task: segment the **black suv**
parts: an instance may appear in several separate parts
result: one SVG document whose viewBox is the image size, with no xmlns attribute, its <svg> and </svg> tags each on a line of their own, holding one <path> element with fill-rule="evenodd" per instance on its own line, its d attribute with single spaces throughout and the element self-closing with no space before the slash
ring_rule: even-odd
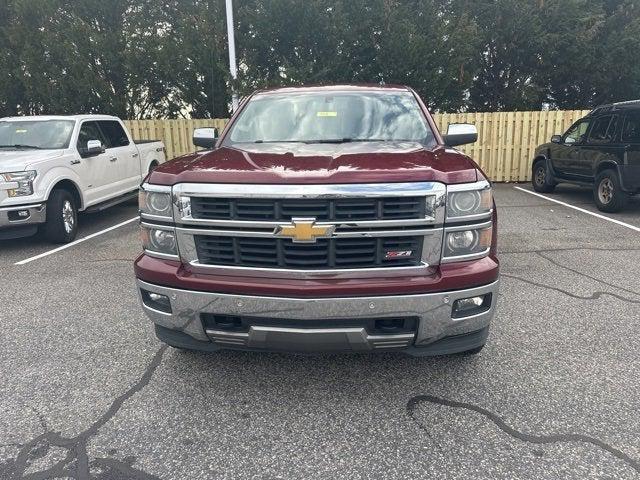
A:
<svg viewBox="0 0 640 480">
<path fill-rule="evenodd" d="M 640 192 L 640 100 L 598 107 L 582 119 L 573 124 L 564 135 L 554 135 L 550 143 L 539 146 L 536 151 L 532 169 L 532 181 L 534 189 L 539 192 L 552 192 L 558 183 L 563 182 L 592 186 L 596 205 L 601 210 L 607 212 L 617 212 L 623 209 L 629 196 Z"/>
</svg>

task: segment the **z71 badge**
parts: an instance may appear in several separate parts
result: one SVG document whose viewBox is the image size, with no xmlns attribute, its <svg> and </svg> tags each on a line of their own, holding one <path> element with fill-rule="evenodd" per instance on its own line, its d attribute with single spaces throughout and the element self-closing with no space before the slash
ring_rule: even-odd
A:
<svg viewBox="0 0 640 480">
<path fill-rule="evenodd" d="M 402 258 L 410 257 L 413 253 L 413 251 L 409 250 L 407 251 L 387 251 L 385 254 L 385 259 L 389 259 Z"/>
</svg>

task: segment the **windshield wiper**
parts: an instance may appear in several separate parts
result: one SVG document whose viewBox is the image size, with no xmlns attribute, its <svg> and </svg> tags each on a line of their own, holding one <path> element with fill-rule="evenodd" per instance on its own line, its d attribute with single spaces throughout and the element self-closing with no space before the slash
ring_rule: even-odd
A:
<svg viewBox="0 0 640 480">
<path fill-rule="evenodd" d="M 41 147 L 32 145 L 20 144 L 14 144 L 12 145 L 0 145 L 0 148 L 13 148 L 20 149 L 18 148 L 37 149 L 41 149 Z"/>
<path fill-rule="evenodd" d="M 379 139 L 359 138 L 355 138 L 343 137 L 345 138 L 333 139 L 326 139 L 308 140 L 303 143 L 310 144 L 338 144 L 345 143 L 366 142 L 385 142 L 390 140 L 384 139 Z"/>
</svg>

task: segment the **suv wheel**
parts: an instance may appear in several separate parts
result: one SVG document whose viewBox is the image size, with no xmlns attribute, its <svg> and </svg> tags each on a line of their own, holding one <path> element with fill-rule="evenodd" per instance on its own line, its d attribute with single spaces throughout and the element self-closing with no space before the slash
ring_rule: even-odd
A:
<svg viewBox="0 0 640 480">
<path fill-rule="evenodd" d="M 74 240 L 77 234 L 77 209 L 72 195 L 67 190 L 53 190 L 47 203 L 46 222 L 44 226 L 45 237 L 50 241 L 56 243 L 68 243 Z"/>
<path fill-rule="evenodd" d="M 622 189 L 620 181 L 617 172 L 612 169 L 607 169 L 598 174 L 594 186 L 594 200 L 599 210 L 612 213 L 621 211 L 625 207 L 628 195 Z"/>
<path fill-rule="evenodd" d="M 532 184 L 535 191 L 543 193 L 550 193 L 554 191 L 556 184 L 552 176 L 548 170 L 545 161 L 539 161 L 534 164 L 532 171 Z"/>
</svg>

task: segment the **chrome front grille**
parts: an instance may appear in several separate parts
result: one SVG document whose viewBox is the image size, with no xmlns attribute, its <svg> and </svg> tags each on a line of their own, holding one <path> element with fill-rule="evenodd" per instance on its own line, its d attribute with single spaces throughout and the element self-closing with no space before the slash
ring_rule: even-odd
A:
<svg viewBox="0 0 640 480">
<path fill-rule="evenodd" d="M 191 214 L 194 219 L 215 220 L 274 221 L 289 221 L 293 218 L 300 217 L 312 217 L 320 221 L 340 221 L 359 220 L 364 221 L 410 219 L 424 218 L 426 205 L 423 197 L 358 198 L 328 199 L 307 199 L 301 198 L 291 199 L 229 198 L 195 197 L 190 198 Z"/>
<path fill-rule="evenodd" d="M 180 258 L 194 270 L 202 269 L 211 274 L 216 268 L 220 274 L 229 269 L 247 269 L 256 274 L 270 275 L 285 271 L 284 276 L 296 272 L 308 278 L 317 275 L 325 277 L 339 270 L 359 272 L 398 268 L 426 268 L 439 263 L 442 249 L 444 212 L 446 189 L 443 184 L 432 182 L 419 183 L 332 185 L 240 185 L 218 184 L 178 184 L 173 187 L 174 213 Z M 309 238 L 298 236 L 299 222 L 321 233 Z"/>
</svg>

